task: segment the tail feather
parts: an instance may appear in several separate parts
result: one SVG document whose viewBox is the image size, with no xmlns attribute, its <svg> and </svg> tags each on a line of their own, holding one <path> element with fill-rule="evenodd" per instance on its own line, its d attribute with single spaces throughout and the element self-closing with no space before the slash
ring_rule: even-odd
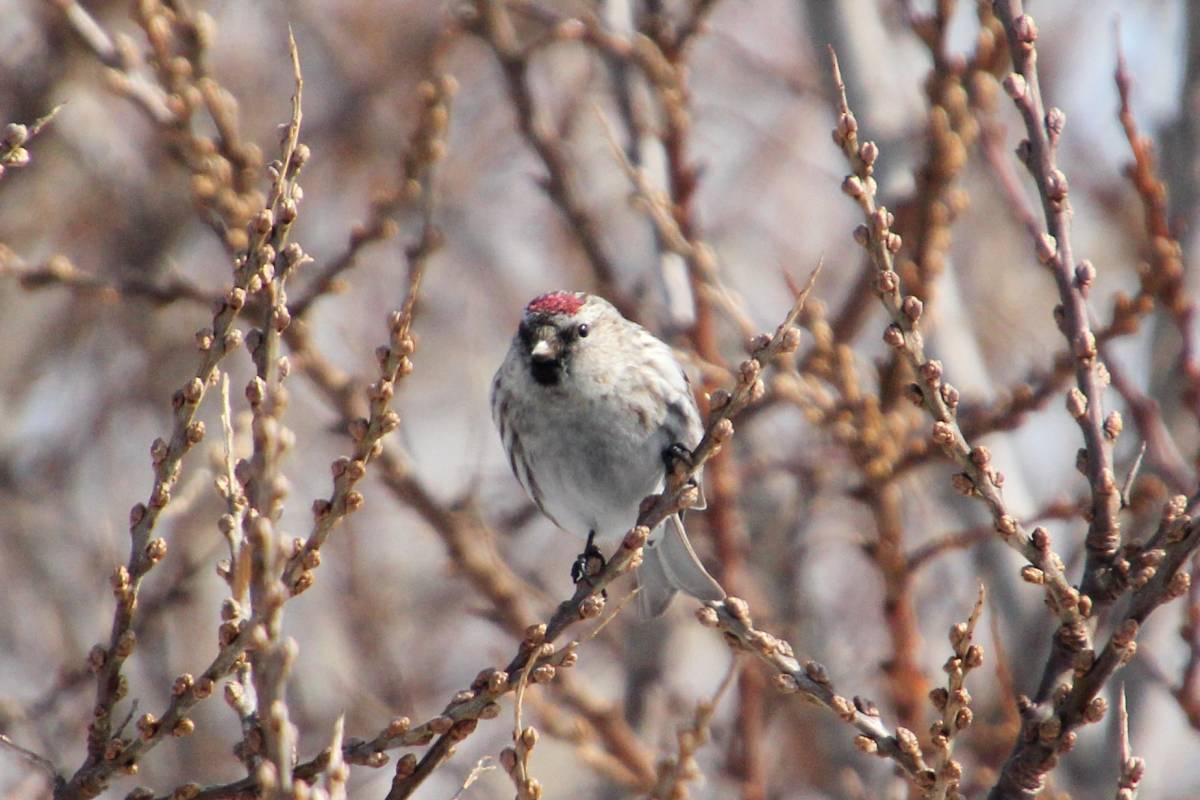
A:
<svg viewBox="0 0 1200 800">
<path fill-rule="evenodd" d="M 664 612 L 677 591 L 681 591 L 702 601 L 724 600 L 726 594 L 718 582 L 707 572 L 691 545 L 678 515 L 673 515 L 659 528 L 658 535 L 644 550 L 643 562 L 637 571 L 637 579 L 640 589 L 638 600 L 639 612 L 643 618 L 658 616 Z"/>
<path fill-rule="evenodd" d="M 676 592 L 664 567 L 657 546 L 648 546 L 643 551 L 643 561 L 636 571 L 636 579 L 639 589 L 637 601 L 639 615 L 643 620 L 659 616 L 665 612 Z"/>
</svg>

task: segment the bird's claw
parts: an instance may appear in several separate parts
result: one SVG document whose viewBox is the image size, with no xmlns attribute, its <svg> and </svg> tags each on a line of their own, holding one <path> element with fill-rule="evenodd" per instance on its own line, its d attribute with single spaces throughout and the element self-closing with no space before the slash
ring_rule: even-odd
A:
<svg viewBox="0 0 1200 800">
<path fill-rule="evenodd" d="M 680 442 L 674 442 L 662 451 L 662 457 L 667 474 L 685 473 L 692 468 L 694 463 L 692 451 Z"/>
<path fill-rule="evenodd" d="M 598 547 L 594 544 L 595 532 L 590 531 L 584 551 L 578 555 L 571 568 L 571 576 L 573 583 L 577 584 L 583 581 L 592 586 L 592 578 L 600 574 L 606 565 L 607 561 Z M 607 600 L 607 592 L 603 589 L 601 593 Z"/>
</svg>

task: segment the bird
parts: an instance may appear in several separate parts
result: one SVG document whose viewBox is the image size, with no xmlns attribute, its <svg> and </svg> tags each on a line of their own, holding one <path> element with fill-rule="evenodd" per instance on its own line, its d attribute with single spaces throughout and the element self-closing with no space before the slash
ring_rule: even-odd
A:
<svg viewBox="0 0 1200 800">
<path fill-rule="evenodd" d="M 643 498 L 661 492 L 675 459 L 688 459 L 704 434 L 700 416 L 687 376 L 669 346 L 640 325 L 625 318 L 611 303 L 597 295 L 562 290 L 541 294 L 527 304 L 506 356 L 493 378 L 490 401 L 493 418 L 514 475 L 536 507 L 560 529 L 587 537 L 587 544 L 572 570 L 574 580 L 587 579 L 589 559 L 602 556 L 594 542 L 614 542 L 635 525 Z M 725 599 L 725 591 L 704 567 L 688 539 L 680 513 L 671 515 L 650 534 L 637 573 L 639 614 L 646 619 L 663 614 L 678 590 L 705 602 Z M 693 508 L 704 508 L 702 491 Z"/>
</svg>

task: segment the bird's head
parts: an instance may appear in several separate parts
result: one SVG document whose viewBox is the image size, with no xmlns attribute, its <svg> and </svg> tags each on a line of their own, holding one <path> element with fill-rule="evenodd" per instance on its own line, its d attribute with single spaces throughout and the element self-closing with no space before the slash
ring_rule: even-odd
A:
<svg viewBox="0 0 1200 800">
<path fill-rule="evenodd" d="M 590 346 L 589 339 L 603 333 L 617 312 L 610 304 L 600 298 L 580 292 L 557 291 L 538 296 L 527 304 L 517 335 L 521 350 L 527 360 L 531 375 L 538 384 L 545 386 L 558 385 L 577 357 Z"/>
</svg>

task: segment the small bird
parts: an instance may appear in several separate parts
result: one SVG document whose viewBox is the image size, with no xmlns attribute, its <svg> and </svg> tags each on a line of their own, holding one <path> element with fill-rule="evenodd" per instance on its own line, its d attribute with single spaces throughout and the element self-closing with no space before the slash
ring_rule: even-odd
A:
<svg viewBox="0 0 1200 800">
<path fill-rule="evenodd" d="M 492 381 L 491 411 L 514 474 L 536 506 L 561 529 L 587 536 L 587 546 L 571 572 L 576 581 L 587 576 L 587 560 L 602 556 L 593 542 L 617 540 L 635 524 L 643 498 L 661 491 L 673 459 L 689 458 L 704 432 L 687 377 L 668 346 L 639 325 L 624 318 L 606 299 L 585 293 L 556 291 L 536 297 L 527 306 L 505 359 Z M 639 586 L 638 606 L 644 618 L 663 614 L 677 590 L 704 601 L 724 599 L 726 593 L 702 565 L 687 538 L 680 515 L 672 515 L 651 535 L 636 575 Z M 695 508 L 704 508 L 703 496 Z"/>
</svg>

